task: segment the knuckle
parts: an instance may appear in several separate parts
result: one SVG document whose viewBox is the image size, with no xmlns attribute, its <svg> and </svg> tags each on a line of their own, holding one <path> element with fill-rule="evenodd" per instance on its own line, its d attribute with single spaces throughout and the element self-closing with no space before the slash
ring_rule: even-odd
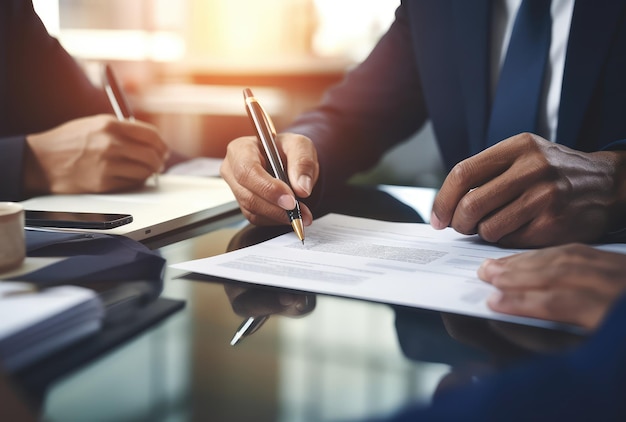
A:
<svg viewBox="0 0 626 422">
<path fill-rule="evenodd" d="M 564 208 L 568 206 L 568 202 L 563 199 L 567 196 L 563 191 L 559 185 L 552 183 L 545 183 L 533 191 L 531 198 L 523 198 L 530 203 L 533 208 L 542 210 L 539 214 L 543 220 L 542 225 L 548 228 L 556 219 L 563 218 L 564 214 Z"/>
<path fill-rule="evenodd" d="M 585 244 L 574 242 L 576 243 L 570 243 L 565 245 L 561 248 L 566 255 L 581 257 L 587 256 L 589 251 L 590 251 L 589 246 L 583 245 Z"/>
<path fill-rule="evenodd" d="M 309 155 L 301 155 L 296 158 L 295 163 L 297 165 L 303 167 L 313 167 L 317 165 L 317 160 L 313 157 Z"/>
<path fill-rule="evenodd" d="M 451 225 L 453 229 L 459 233 L 466 235 L 473 235 L 477 233 L 477 231 L 475 227 L 469 227 L 469 225 L 462 225 L 458 223 L 454 223 Z"/>
<path fill-rule="evenodd" d="M 456 164 L 451 170 L 448 176 L 450 182 L 456 184 L 462 181 L 467 179 L 470 173 L 469 165 L 466 160 Z"/>
<path fill-rule="evenodd" d="M 253 211 L 248 208 L 244 205 L 240 203 L 240 209 L 243 215 L 251 224 L 256 225 L 260 225 L 261 221 L 261 219 L 259 215 Z"/>
<path fill-rule="evenodd" d="M 520 134 L 519 138 L 523 144 L 530 148 L 535 147 L 537 144 L 537 140 L 533 134 L 529 132 L 524 132 Z"/>
<path fill-rule="evenodd" d="M 224 179 L 227 180 L 230 178 L 230 169 L 228 163 L 225 161 L 224 160 L 220 166 L 219 171 L 220 176 Z"/>
<path fill-rule="evenodd" d="M 308 173 L 312 170 L 314 174 L 318 172 L 318 165 L 317 160 L 309 156 L 299 156 L 295 161 L 295 166 L 301 171 Z"/>
<path fill-rule="evenodd" d="M 563 299 L 558 291 L 552 290 L 548 290 L 544 292 L 540 301 L 540 305 L 544 311 L 544 315 L 553 316 L 560 315 L 564 305 Z"/>
<path fill-rule="evenodd" d="M 559 248 L 562 253 L 557 253 L 553 260 L 553 266 L 568 272 L 572 271 L 576 272 L 578 267 L 585 264 L 589 257 L 589 252 L 584 245 L 577 243 L 570 243 L 572 244 L 567 244 Z"/>
<path fill-rule="evenodd" d="M 515 146 L 521 147 L 525 151 L 529 152 L 533 151 L 538 150 L 541 144 L 541 138 L 532 133 L 528 132 L 523 132 L 507 140 L 512 144 L 518 144 Z"/>
<path fill-rule="evenodd" d="M 248 212 L 253 212 L 250 210 L 254 210 L 257 202 L 256 198 L 251 192 L 246 190 L 237 194 L 237 198 L 241 208 L 248 210 Z"/>
<path fill-rule="evenodd" d="M 107 153 L 113 150 L 115 145 L 114 138 L 104 133 L 95 128 L 88 133 L 87 132 L 86 141 L 86 146 L 88 150 L 94 151 L 98 151 Z"/>
<path fill-rule="evenodd" d="M 253 180 L 254 176 L 254 166 L 249 163 L 244 161 L 241 161 L 236 163 L 232 170 L 236 180 L 243 184 L 249 180 Z"/>
<path fill-rule="evenodd" d="M 110 132 L 116 129 L 116 125 L 118 122 L 113 116 L 107 115 L 98 115 L 97 117 L 97 121 L 98 125 L 96 127 L 101 130 L 103 131 Z"/>
<path fill-rule="evenodd" d="M 562 187 L 557 183 L 545 183 L 539 193 L 539 201 L 547 201 L 551 203 L 555 202 L 555 198 L 561 197 L 562 193 Z"/>
<path fill-rule="evenodd" d="M 301 134 L 291 133 L 282 133 L 277 136 L 277 142 L 283 146 L 287 148 L 290 146 L 297 145 L 308 144 L 312 144 L 312 141 L 308 137 Z"/>
<path fill-rule="evenodd" d="M 477 233 L 477 224 L 483 216 L 483 212 L 479 202 L 472 196 L 466 195 L 460 200 L 454 213 L 453 219 L 451 224 L 454 229 L 460 233 L 468 235 Z"/>
<path fill-rule="evenodd" d="M 250 137 L 241 137 L 235 139 L 231 141 L 227 144 L 227 156 L 230 155 L 235 154 L 243 144 L 244 146 L 247 141 L 248 140 L 246 139 Z"/>
<path fill-rule="evenodd" d="M 485 221 L 487 222 L 482 222 L 478 224 L 477 232 L 482 239 L 488 242 L 492 243 L 496 243 L 501 239 L 503 235 L 501 229 L 497 226 L 489 221 Z"/>
<path fill-rule="evenodd" d="M 249 222 L 254 225 L 261 225 L 262 221 L 262 220 L 259 215 L 256 214 L 251 212 L 248 212 L 244 214 Z"/>
<path fill-rule="evenodd" d="M 463 197 L 459 202 L 458 209 L 462 216 L 465 218 L 474 220 L 482 216 L 483 210 L 481 204 L 482 201 L 478 200 L 475 195 L 468 194 Z"/>
<path fill-rule="evenodd" d="M 109 191 L 108 185 L 104 179 L 105 178 L 98 178 L 98 179 L 93 185 L 93 189 L 94 193 L 105 193 Z"/>
</svg>

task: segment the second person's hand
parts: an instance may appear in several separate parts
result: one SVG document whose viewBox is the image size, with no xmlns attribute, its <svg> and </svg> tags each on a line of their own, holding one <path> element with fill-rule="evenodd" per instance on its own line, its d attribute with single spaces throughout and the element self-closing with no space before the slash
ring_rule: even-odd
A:
<svg viewBox="0 0 626 422">
<path fill-rule="evenodd" d="M 618 253 L 599 250 L 583 244 L 570 244 L 560 246 L 525 252 L 498 259 L 487 259 L 478 270 L 478 277 L 498 288 L 498 292 L 490 297 L 488 304 L 494 311 L 572 323 L 590 329 L 597 327 L 613 304 L 626 290 L 626 269 L 624 265 L 625 255 Z"/>
<path fill-rule="evenodd" d="M 98 115 L 74 120 L 45 132 L 27 136 L 27 147 L 24 181 L 25 191 L 31 194 L 51 193 L 55 194 L 100 193 L 126 190 L 140 187 L 150 175 L 161 170 L 169 149 L 154 126 L 141 122 L 119 121 L 110 115 Z"/>
<path fill-rule="evenodd" d="M 438 229 L 449 226 L 464 234 L 479 234 L 484 240 L 510 247 L 539 247 L 574 242 L 590 242 L 598 240 L 602 235 L 623 225 L 623 211 L 626 201 L 623 175 L 626 168 L 626 154 L 622 151 L 605 151 L 586 153 L 574 150 L 562 145 L 553 143 L 533 134 L 523 133 L 507 139 L 456 165 L 445 180 L 434 202 L 430 225 Z"/>
<path fill-rule="evenodd" d="M 245 217 L 254 225 L 289 224 L 285 211 L 295 208 L 296 198 L 308 198 L 318 178 L 319 168 L 316 149 L 310 139 L 301 135 L 287 133 L 277 135 L 276 143 L 293 190 L 288 185 L 272 176 L 266 169 L 266 161 L 257 138 L 252 136 L 238 138 L 229 143 L 226 156 L 220 170 L 221 175 L 229 185 L 235 196 Z M 300 203 L 304 226 L 310 225 L 313 217 L 308 207 Z"/>
</svg>

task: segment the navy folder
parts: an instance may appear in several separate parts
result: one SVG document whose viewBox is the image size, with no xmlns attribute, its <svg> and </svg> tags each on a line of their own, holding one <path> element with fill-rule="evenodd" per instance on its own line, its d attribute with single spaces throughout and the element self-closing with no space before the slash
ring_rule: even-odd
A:
<svg viewBox="0 0 626 422">
<path fill-rule="evenodd" d="M 105 353 L 158 323 L 184 307 L 184 301 L 158 297 L 162 291 L 165 260 L 157 251 L 153 251 L 137 241 L 121 236 L 95 233 L 82 233 L 26 229 L 27 257 L 67 257 L 61 261 L 15 278 L 14 280 L 34 283 L 43 288 L 63 284 L 75 284 L 93 288 L 99 292 L 106 309 L 106 314 L 103 329 L 96 334 L 49 356 L 38 362 L 11 375 L 15 382 L 36 402 L 42 400 L 47 389 L 54 381 Z"/>
</svg>

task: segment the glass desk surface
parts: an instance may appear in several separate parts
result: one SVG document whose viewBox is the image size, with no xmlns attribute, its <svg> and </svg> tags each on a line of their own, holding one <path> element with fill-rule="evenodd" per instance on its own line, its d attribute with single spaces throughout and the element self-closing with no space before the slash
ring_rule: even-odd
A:
<svg viewBox="0 0 626 422">
<path fill-rule="evenodd" d="M 569 335 L 466 317 L 394 307 L 388 305 L 335 297 L 307 295 L 266 288 L 252 288 L 245 284 L 212 281 L 167 268 L 163 296 L 187 301 L 185 308 L 148 331 L 54 384 L 45 398 L 42 415 L 46 421 L 252 421 L 313 421 L 358 420 L 388 415 L 416 402 L 428 403 L 438 391 L 474 381 L 481 376 L 534 353 L 567 346 L 580 340 Z M 217 254 L 250 241 L 241 223 L 161 248 L 162 254 L 170 264 Z M 290 300 L 301 301 L 295 315 L 272 315 L 260 329 L 233 347 L 229 342 L 249 310 L 265 306 L 274 312 Z M 260 237 L 271 235 L 277 229 L 266 229 Z"/>
</svg>

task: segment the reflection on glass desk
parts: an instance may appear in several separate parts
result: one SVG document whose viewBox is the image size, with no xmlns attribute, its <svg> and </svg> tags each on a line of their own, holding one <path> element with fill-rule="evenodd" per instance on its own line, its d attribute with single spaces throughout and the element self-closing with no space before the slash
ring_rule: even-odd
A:
<svg viewBox="0 0 626 422">
<path fill-rule="evenodd" d="M 426 311 L 393 307 L 383 304 L 244 285 L 207 279 L 168 268 L 164 296 L 187 299 L 187 307 L 157 327 L 94 363 L 57 383 L 47 396 L 43 417 L 52 421 L 92 420 L 109 421 L 312 421 L 357 420 L 390 414 L 415 401 L 428 403 L 437 391 L 473 380 L 531 354 L 569 346 L 579 341 L 577 337 L 554 332 Z M 241 223 L 164 247 L 160 250 L 170 264 L 216 254 L 279 234 L 290 227 L 251 228 Z M 263 327 L 234 346 L 229 343 L 244 317 L 270 314 Z M 369 201 L 371 207 L 357 211 L 363 215 L 389 208 L 391 197 L 379 192 L 371 202 L 367 193 L 357 192 L 351 197 Z M 420 221 L 413 208 L 397 203 L 401 220 Z M 347 200 L 332 208 L 334 212 L 354 212 L 355 201 Z"/>
</svg>

